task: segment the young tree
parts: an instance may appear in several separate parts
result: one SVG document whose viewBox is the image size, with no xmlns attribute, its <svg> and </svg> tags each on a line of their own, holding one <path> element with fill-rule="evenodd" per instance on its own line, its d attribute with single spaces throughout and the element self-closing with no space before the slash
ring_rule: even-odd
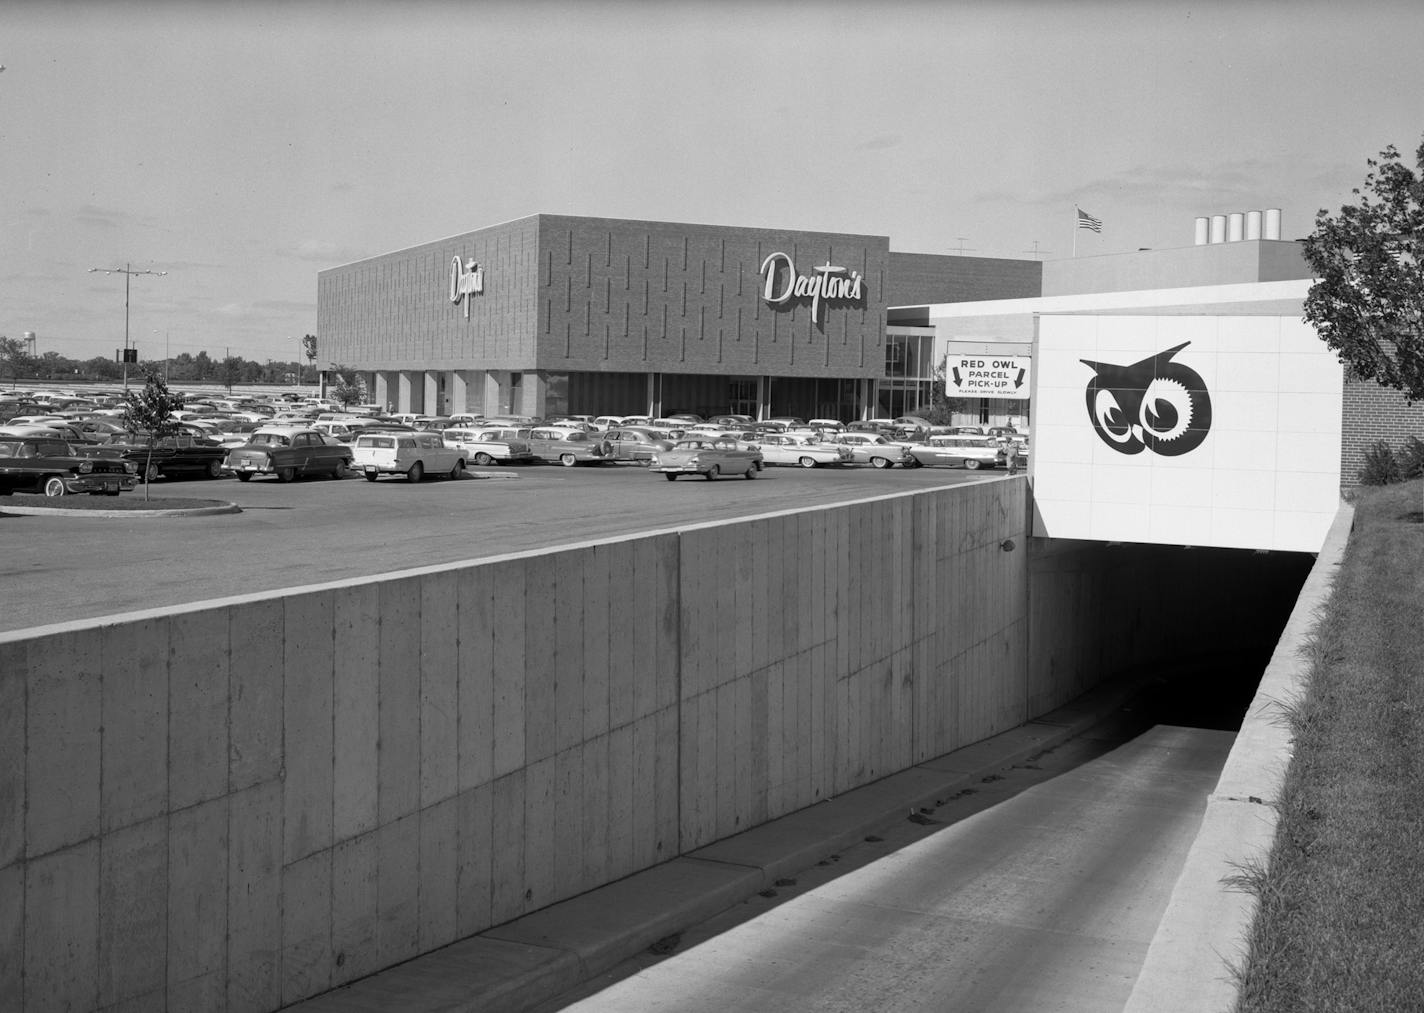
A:
<svg viewBox="0 0 1424 1013">
<path fill-rule="evenodd" d="M 142 392 L 126 391 L 124 395 L 125 404 L 121 418 L 128 429 L 147 434 L 147 452 L 143 473 L 146 502 L 150 497 L 149 492 L 153 450 L 158 440 L 177 435 L 181 430 L 181 424 L 173 415 L 184 407 L 184 395 L 171 393 L 160 374 L 154 371 L 148 371 Z"/>
<path fill-rule="evenodd" d="M 1317 212 L 1314 231 L 1304 242 L 1303 255 L 1317 278 L 1304 303 L 1304 315 L 1343 363 L 1358 376 L 1401 391 L 1410 402 L 1424 400 L 1424 147 L 1423 143 L 1415 152 L 1416 171 L 1404 163 L 1393 145 L 1366 162 L 1369 168 L 1362 187 L 1351 191 L 1360 198 L 1358 204 L 1343 206 L 1336 217 L 1323 210 Z"/>
<path fill-rule="evenodd" d="M 317 336 L 310 334 L 305 334 L 302 339 L 302 346 L 309 365 L 313 366 L 318 353 L 317 344 Z"/>
<path fill-rule="evenodd" d="M 328 394 L 345 409 L 352 405 L 365 403 L 367 399 L 366 387 L 360 375 L 348 372 L 342 367 L 336 366 L 331 373 L 332 380 L 328 386 Z"/>
<path fill-rule="evenodd" d="M 22 371 L 28 372 L 32 367 L 32 361 L 27 351 L 25 342 L 19 339 L 12 339 L 6 336 L 0 335 L 0 361 L 6 364 L 3 372 L 8 372 L 13 382 L 18 379 Z"/>
</svg>

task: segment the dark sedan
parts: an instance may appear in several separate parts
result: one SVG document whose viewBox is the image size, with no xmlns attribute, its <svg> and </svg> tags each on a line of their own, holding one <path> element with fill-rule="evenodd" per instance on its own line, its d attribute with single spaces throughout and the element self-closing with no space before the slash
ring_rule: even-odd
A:
<svg viewBox="0 0 1424 1013">
<path fill-rule="evenodd" d="M 192 477 L 221 478 L 226 450 L 217 439 L 187 434 L 158 438 L 150 450 L 147 433 L 127 432 L 112 435 L 106 442 L 87 445 L 79 451 L 87 456 L 119 459 L 133 462 L 143 481 L 151 481 L 159 477 Z"/>
<path fill-rule="evenodd" d="M 7 496 L 16 491 L 41 493 L 49 498 L 78 493 L 118 495 L 122 491 L 131 490 L 137 485 L 132 465 L 124 461 L 75 455 L 72 447 L 66 441 L 45 437 L 19 436 L 0 436 L 0 496 Z"/>
</svg>

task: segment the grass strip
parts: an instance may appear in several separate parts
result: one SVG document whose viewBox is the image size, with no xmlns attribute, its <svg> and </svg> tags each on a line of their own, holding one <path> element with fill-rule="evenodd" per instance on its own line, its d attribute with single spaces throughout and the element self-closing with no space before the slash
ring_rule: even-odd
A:
<svg viewBox="0 0 1424 1013">
<path fill-rule="evenodd" d="M 1259 906 L 1238 980 L 1239 1013 L 1424 1010 L 1424 682 L 1424 519 L 1419 511 L 1424 484 L 1416 481 L 1364 492 L 1357 503 L 1355 526 L 1331 595 L 1309 645 L 1310 671 L 1303 697 L 1288 709 L 1295 749 L 1284 780 L 1275 841 L 1264 867 L 1243 869 L 1239 883 L 1257 893 Z"/>
</svg>

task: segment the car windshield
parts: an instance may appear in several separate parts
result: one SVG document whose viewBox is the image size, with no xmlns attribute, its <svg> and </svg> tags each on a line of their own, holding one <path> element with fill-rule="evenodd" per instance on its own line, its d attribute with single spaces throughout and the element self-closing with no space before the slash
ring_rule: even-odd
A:
<svg viewBox="0 0 1424 1013">
<path fill-rule="evenodd" d="M 6 441 L 0 443 L 0 458 L 11 458 L 19 456 L 19 448 L 24 445 L 18 442 Z"/>
<path fill-rule="evenodd" d="M 394 438 L 388 437 L 362 437 L 358 439 L 358 445 L 362 447 L 388 449 L 394 448 L 396 444 Z"/>
<path fill-rule="evenodd" d="M 287 436 L 281 434 L 263 433 L 253 435 L 252 444 L 276 446 L 289 446 L 291 441 Z"/>
</svg>

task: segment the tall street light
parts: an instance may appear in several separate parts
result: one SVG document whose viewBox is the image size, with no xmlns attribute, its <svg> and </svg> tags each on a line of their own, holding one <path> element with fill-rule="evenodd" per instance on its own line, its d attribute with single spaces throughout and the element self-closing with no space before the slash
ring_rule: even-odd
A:
<svg viewBox="0 0 1424 1013">
<path fill-rule="evenodd" d="M 133 275 L 146 275 L 165 276 L 167 272 L 159 272 L 148 270 L 134 271 L 127 262 L 124 268 L 90 268 L 89 273 L 102 272 L 106 274 L 120 273 L 125 276 L 125 334 L 123 362 L 123 381 L 126 392 L 128 388 L 128 351 L 130 342 L 129 331 L 130 282 Z"/>
</svg>

